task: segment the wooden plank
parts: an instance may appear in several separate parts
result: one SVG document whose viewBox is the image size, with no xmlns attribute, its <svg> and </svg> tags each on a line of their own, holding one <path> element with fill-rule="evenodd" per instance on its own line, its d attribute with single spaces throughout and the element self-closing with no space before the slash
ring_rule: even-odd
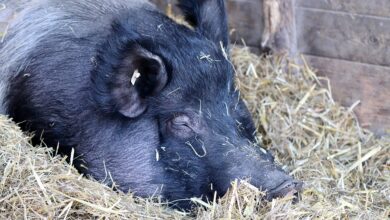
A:
<svg viewBox="0 0 390 220">
<path fill-rule="evenodd" d="M 231 39 L 232 43 L 236 43 L 241 44 L 243 39 L 248 46 L 256 47 L 260 47 L 261 43 L 261 38 L 263 30 L 262 9 L 262 1 L 252 0 L 248 0 L 244 1 L 240 0 L 227 0 L 227 6 L 229 22 L 229 27 L 231 31 Z"/>
<path fill-rule="evenodd" d="M 296 11 L 298 40 L 298 47 L 301 52 L 312 55 L 327 57 L 386 66 L 390 66 L 390 19 L 363 16 L 359 15 L 354 16 L 348 13 L 325 11 L 315 9 L 301 8 L 297 7 Z"/>
<path fill-rule="evenodd" d="M 377 16 L 390 17 L 390 0 L 296 0 L 297 6 L 313 8 L 321 9 L 338 11 L 347 12 L 355 14 L 362 14 L 366 15 Z"/>
<path fill-rule="evenodd" d="M 390 67 L 386 67 L 359 63 L 306 55 L 305 57 L 312 66 L 318 70 L 319 75 L 325 76 L 329 78 L 332 86 L 332 92 L 335 100 L 340 102 L 344 106 L 348 107 L 352 105 L 357 101 L 360 100 L 361 104 L 355 109 L 362 126 L 371 130 L 378 135 L 383 135 L 389 132 L 390 126 Z"/>
</svg>

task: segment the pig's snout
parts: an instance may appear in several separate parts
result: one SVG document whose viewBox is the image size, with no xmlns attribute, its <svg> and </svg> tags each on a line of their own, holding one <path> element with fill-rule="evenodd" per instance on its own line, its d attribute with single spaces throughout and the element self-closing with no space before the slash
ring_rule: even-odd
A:
<svg viewBox="0 0 390 220">
<path fill-rule="evenodd" d="M 294 196 L 294 200 L 292 201 L 297 202 L 299 199 L 299 194 L 302 188 L 303 184 L 303 182 L 297 180 L 291 179 L 285 181 L 275 188 L 268 191 L 266 197 L 267 200 L 269 201 L 273 199 L 274 198 L 289 196 Z"/>
</svg>

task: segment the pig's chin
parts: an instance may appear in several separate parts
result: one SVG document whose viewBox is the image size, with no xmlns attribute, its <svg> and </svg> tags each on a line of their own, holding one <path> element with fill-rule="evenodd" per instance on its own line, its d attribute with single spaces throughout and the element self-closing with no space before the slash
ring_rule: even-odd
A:
<svg viewBox="0 0 390 220">
<path fill-rule="evenodd" d="M 266 200 L 270 201 L 275 198 L 277 198 L 289 196 L 293 196 L 293 202 L 297 202 L 299 199 L 299 194 L 302 188 L 303 184 L 301 181 L 296 180 L 292 179 L 289 179 L 283 182 L 282 182 L 278 185 L 277 186 L 267 190 L 266 199 Z"/>
</svg>

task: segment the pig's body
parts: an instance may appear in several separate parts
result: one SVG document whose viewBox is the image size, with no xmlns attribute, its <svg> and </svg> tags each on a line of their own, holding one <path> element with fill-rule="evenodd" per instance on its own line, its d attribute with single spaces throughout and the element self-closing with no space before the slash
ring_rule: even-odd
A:
<svg viewBox="0 0 390 220">
<path fill-rule="evenodd" d="M 28 110 L 39 112 L 43 115 L 31 120 L 38 121 L 36 126 L 34 122 L 32 131 L 46 130 L 46 135 L 53 138 L 46 138 L 51 146 L 57 146 L 56 142 L 67 142 L 62 147 L 61 152 L 68 153 L 71 147 L 85 146 L 83 153 L 98 145 L 105 145 L 104 149 L 94 148 L 95 154 L 94 158 L 89 159 L 87 153 L 85 160 L 104 159 L 105 151 L 115 147 L 110 139 L 120 136 L 127 139 L 132 152 L 126 160 L 131 160 L 132 188 L 141 195 L 152 195 L 161 185 L 144 183 L 150 182 L 151 176 L 160 167 L 154 167 L 156 153 L 144 147 L 141 138 L 127 138 L 131 137 L 143 137 L 155 143 L 157 139 L 148 133 L 156 128 L 146 122 L 132 123 L 123 126 L 129 126 L 130 132 L 126 134 L 118 130 L 120 125 L 108 120 L 103 124 L 95 121 L 93 113 L 87 111 L 88 94 L 80 92 L 88 87 L 90 80 L 89 73 L 93 67 L 96 57 L 96 46 L 102 43 L 111 30 L 111 21 L 118 15 L 126 11 L 134 10 L 138 7 L 154 9 L 152 5 L 142 0 L 85 0 L 81 1 L 77 0 L 64 1 L 60 0 L 43 1 L 39 0 L 28 2 L 10 25 L 6 42 L 2 45 L 0 54 L 1 82 L 4 82 L 0 90 L 5 90 L 10 81 L 18 81 L 24 78 L 32 78 L 27 87 L 15 89 L 24 90 L 23 100 L 19 100 L 7 109 L 10 99 L 2 102 L 2 111 L 14 116 L 16 120 L 25 118 L 25 113 L 15 113 L 18 109 L 5 111 L 3 110 L 16 107 L 22 111 Z M 109 180 L 109 176 L 104 172 L 96 172 L 95 178 Z M 92 131 L 82 128 L 84 121 L 99 129 Z M 108 170 L 113 174 L 120 175 L 128 175 L 120 172 Z M 91 166 L 88 173 L 93 173 L 96 168 Z M 9 92 L 0 91 L 0 94 L 9 94 Z M 33 100 L 35 96 L 43 100 Z M 33 63 L 36 69 L 29 67 Z M 47 123 L 54 123 L 53 128 Z M 103 129 L 107 126 L 113 129 Z M 143 126 L 149 129 L 139 129 Z M 119 152 L 118 158 L 122 157 Z M 26 104 L 26 108 L 21 107 Z"/>
<path fill-rule="evenodd" d="M 28 63 L 37 46 L 47 43 L 48 40 L 56 40 L 48 36 L 52 35 L 61 35 L 61 37 L 68 37 L 68 41 L 62 43 L 73 44 L 72 40 L 77 39 L 88 38 L 89 42 L 97 44 L 103 40 L 111 31 L 111 22 L 115 16 L 119 15 L 122 11 L 132 9 L 139 7 L 154 8 L 154 6 L 145 0 L 84 0 L 80 1 L 74 0 L 67 0 L 66 3 L 61 0 L 5 0 L 4 3 L 6 7 L 4 11 L 0 11 L 1 18 L 9 24 L 4 43 L 0 44 L 1 51 L 0 58 L 0 113 L 6 113 L 6 102 L 3 101 L 6 89 L 9 84 L 9 80 L 16 76 L 20 72 L 16 69 L 23 69 Z M 90 57 L 94 57 L 91 53 Z M 89 56 L 83 53 L 82 55 Z"/>
<path fill-rule="evenodd" d="M 189 21 L 195 25 L 195 31 L 177 24 L 156 10 L 154 6 L 145 1 L 119 0 L 30 1 L 12 22 L 7 36 L 0 50 L 0 77 L 2 84 L 0 88 L 2 111 L 21 123 L 23 130 L 36 132 L 36 142 L 41 135 L 48 145 L 55 147 L 59 144 L 59 151 L 64 154 L 70 154 L 72 147 L 75 152 L 75 165 L 82 172 L 110 184 L 114 181 L 118 189 L 129 190 L 140 196 L 160 195 L 169 200 L 187 199 L 196 196 L 212 197 L 215 191 L 221 196 L 234 178 L 250 178 L 253 184 L 271 192 L 270 197 L 279 196 L 298 189 L 300 185 L 274 164 L 270 155 L 253 146 L 255 128 L 248 112 L 235 89 L 233 69 L 221 48 L 227 46 L 227 27 L 223 1 L 180 1 Z M 187 202 L 177 202 L 180 207 L 188 208 Z"/>
</svg>

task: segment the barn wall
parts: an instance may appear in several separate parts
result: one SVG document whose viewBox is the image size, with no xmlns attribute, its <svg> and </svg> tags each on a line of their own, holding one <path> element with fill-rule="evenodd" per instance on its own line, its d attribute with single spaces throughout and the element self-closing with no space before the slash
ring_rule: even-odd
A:
<svg viewBox="0 0 390 220">
<path fill-rule="evenodd" d="M 318 69 L 320 74 L 330 78 L 335 99 L 348 107 L 360 99 L 361 103 L 356 110 L 362 125 L 380 135 L 388 133 L 390 128 L 390 4 L 390 0 L 377 0 L 373 1 L 361 0 L 296 0 L 296 15 L 298 38 L 298 50 L 305 54 L 312 66 Z"/>
<path fill-rule="evenodd" d="M 372 1 L 364 0 L 296 0 L 297 6 L 315 9 L 320 9 L 324 10 L 342 12 L 346 12 L 350 14 L 358 14 L 370 16 L 386 17 L 390 17 L 390 1 L 386 0 L 370 0 Z"/>
<path fill-rule="evenodd" d="M 390 66 L 390 18 L 380 17 L 373 17 L 361 14 L 353 14 L 345 12 L 299 7 L 296 10 L 298 29 L 298 33 L 299 50 L 304 53 L 314 55 L 334 58 L 384 66 Z"/>
</svg>

